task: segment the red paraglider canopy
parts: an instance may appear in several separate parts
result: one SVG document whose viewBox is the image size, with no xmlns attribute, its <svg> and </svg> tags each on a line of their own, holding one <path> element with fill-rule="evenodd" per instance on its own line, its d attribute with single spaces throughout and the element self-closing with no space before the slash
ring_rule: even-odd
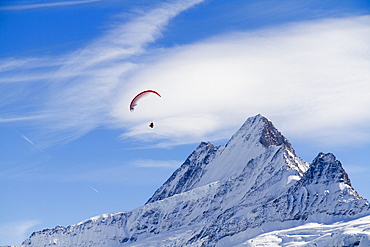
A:
<svg viewBox="0 0 370 247">
<path fill-rule="evenodd" d="M 159 96 L 160 97 L 162 96 L 157 92 L 153 90 L 147 90 L 145 91 L 144 91 L 135 96 L 132 100 L 130 104 L 130 111 L 133 112 L 136 105 L 137 105 L 137 101 L 144 96 L 150 93 L 153 93 Z"/>
</svg>

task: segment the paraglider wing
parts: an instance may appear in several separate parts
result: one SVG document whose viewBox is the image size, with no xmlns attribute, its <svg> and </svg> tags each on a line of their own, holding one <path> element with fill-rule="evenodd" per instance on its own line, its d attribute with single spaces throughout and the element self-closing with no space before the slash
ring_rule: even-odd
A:
<svg viewBox="0 0 370 247">
<path fill-rule="evenodd" d="M 130 111 L 133 112 L 135 107 L 136 106 L 138 101 L 144 96 L 150 93 L 153 93 L 159 96 L 160 97 L 162 96 L 157 92 L 153 90 L 147 90 L 145 91 L 144 91 L 135 96 L 132 100 L 130 104 Z"/>
</svg>

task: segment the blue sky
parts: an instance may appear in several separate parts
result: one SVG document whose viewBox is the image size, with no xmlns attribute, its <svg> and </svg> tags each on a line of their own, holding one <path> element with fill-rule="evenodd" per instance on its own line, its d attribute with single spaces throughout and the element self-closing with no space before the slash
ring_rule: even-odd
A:
<svg viewBox="0 0 370 247">
<path fill-rule="evenodd" d="M 130 210 L 142 205 L 202 141 L 210 141 L 215 144 L 224 144 L 247 118 L 260 113 L 272 120 L 276 127 L 292 142 L 297 154 L 307 161 L 312 161 L 319 152 L 333 152 L 349 174 L 355 189 L 365 198 L 370 198 L 368 175 L 370 171 L 370 69 L 370 4 L 368 0 L 318 1 L 256 1 L 236 0 L 232 1 L 212 0 L 148 1 L 144 0 L 6 1 L 0 3 L 0 245 L 18 245 L 34 231 L 61 225 L 67 226 L 100 214 Z M 146 97 L 134 113 L 129 112 L 129 103 L 135 94 L 146 89 L 156 89 L 163 97 Z M 155 129 L 147 128 L 150 121 L 155 121 Z"/>
</svg>

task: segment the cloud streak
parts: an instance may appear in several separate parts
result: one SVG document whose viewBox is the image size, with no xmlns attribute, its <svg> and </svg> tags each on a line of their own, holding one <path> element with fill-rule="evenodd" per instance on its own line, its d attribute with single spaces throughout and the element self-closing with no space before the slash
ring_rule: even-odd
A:
<svg viewBox="0 0 370 247">
<path fill-rule="evenodd" d="M 179 142 L 189 140 L 227 138 L 249 116 L 260 113 L 272 119 L 282 131 L 288 135 L 313 141 L 323 144 L 335 144 L 344 145 L 356 142 L 366 142 L 369 138 L 369 121 L 370 115 L 367 110 L 370 106 L 369 94 L 370 86 L 367 82 L 370 78 L 369 66 L 370 16 L 352 18 L 332 19 L 304 22 L 251 32 L 230 33 L 190 45 L 168 50 L 163 58 L 143 69 L 130 78 L 132 85 L 139 85 L 143 88 L 154 87 L 161 93 L 163 99 L 159 102 L 155 102 L 156 108 L 151 107 L 152 102 L 142 106 L 136 113 L 141 112 L 130 129 L 124 136 L 144 139 L 169 140 Z M 155 133 L 136 124 L 146 119 L 151 119 L 155 115 L 157 123 Z M 128 113 L 120 112 L 128 122 L 133 118 Z M 125 104 L 122 100 L 119 105 Z M 129 97 L 125 95 L 121 99 Z"/>
<path fill-rule="evenodd" d="M 105 35 L 95 40 L 85 47 L 71 54 L 55 59 L 54 65 L 46 66 L 48 60 L 38 59 L 38 66 L 29 59 L 19 60 L 8 59 L 0 63 L 0 69 L 6 72 L 1 81 L 5 92 L 13 92 L 11 84 L 21 85 L 28 90 L 28 83 L 40 83 L 36 88 L 38 96 L 32 103 L 36 106 L 33 114 L 43 116 L 39 122 L 32 120 L 32 124 L 42 126 L 42 132 L 49 131 L 41 141 L 43 147 L 59 142 L 72 140 L 98 127 L 118 128 L 123 130 L 122 138 L 134 139 L 143 142 L 154 142 L 159 146 L 165 146 L 227 138 L 238 128 L 247 117 L 260 113 L 271 119 L 286 135 L 309 140 L 323 144 L 349 145 L 355 142 L 368 142 L 370 113 L 366 110 L 370 107 L 369 86 L 370 16 L 366 16 L 316 20 L 238 33 L 227 33 L 187 45 L 158 49 L 149 46 L 159 38 L 170 20 L 182 12 L 201 2 L 201 0 L 167 2 L 107 31 Z M 147 98 L 141 102 L 134 114 L 128 111 L 128 104 L 133 96 L 144 89 L 156 89 L 162 94 L 162 99 Z M 17 114 L 9 115 L 1 122 L 25 118 Z M 149 121 L 155 121 L 156 126 L 153 130 L 147 127 Z M 23 74 L 15 73 L 23 66 L 27 67 Z"/>
<path fill-rule="evenodd" d="M 99 193 L 99 191 L 93 187 L 89 185 L 90 188 L 97 193 Z"/>
<path fill-rule="evenodd" d="M 131 165 L 137 167 L 145 167 L 162 168 L 178 168 L 183 162 L 184 161 L 174 160 L 136 160 L 132 162 Z"/>
<path fill-rule="evenodd" d="M 4 223 L 0 225 L 0 237 L 1 241 L 0 243 L 1 245 L 5 245 L 9 243 L 17 243 L 21 244 L 26 238 L 30 233 L 30 229 L 41 223 L 39 220 L 29 220 L 25 221 L 18 221 L 14 222 Z"/>
<path fill-rule="evenodd" d="M 44 152 L 43 149 L 42 149 L 37 145 L 30 139 L 26 136 L 25 135 L 18 132 L 17 131 L 18 135 L 19 135 L 26 141 L 34 147 L 42 152 Z"/>
<path fill-rule="evenodd" d="M 53 7 L 68 6 L 73 5 L 90 3 L 100 1 L 102 0 L 83 0 L 81 1 L 66 1 L 54 2 L 37 4 L 21 5 L 14 5 L 2 7 L 0 7 L 0 11 L 3 10 L 28 10 L 33 9 L 48 8 Z"/>
<path fill-rule="evenodd" d="M 139 186 L 151 185 L 159 183 L 160 178 L 166 179 L 167 176 L 171 174 L 171 172 L 180 166 L 184 161 L 160 160 L 140 160 L 138 161 L 133 161 L 127 164 L 105 166 L 86 169 L 77 173 L 71 170 L 66 172 L 64 176 L 60 178 L 61 181 L 66 182 L 76 182 L 93 183 L 116 184 L 135 186 Z M 44 179 L 41 176 L 40 179 Z"/>
<path fill-rule="evenodd" d="M 120 24 L 107 31 L 105 35 L 95 40 L 84 48 L 65 56 L 50 60 L 52 66 L 47 64 L 48 60 L 38 59 L 34 64 L 31 59 L 6 59 L 0 63 L 0 68 L 6 72 L 1 82 L 4 90 L 10 92 L 14 91 L 11 84 L 15 84 L 19 87 L 19 83 L 24 84 L 23 88 L 27 88 L 27 97 L 34 90 L 38 96 L 32 104 L 36 106 L 35 114 L 46 116 L 37 124 L 51 127 L 46 139 L 41 141 L 43 146 L 47 146 L 57 142 L 74 139 L 99 126 L 120 122 L 110 116 L 110 110 L 119 95 L 116 94 L 117 89 L 125 88 L 127 84 L 123 85 L 127 76 L 141 66 L 135 60 L 141 55 L 145 55 L 149 44 L 155 42 L 169 21 L 183 11 L 203 1 L 204 0 L 188 0 L 186 1 L 171 1 L 161 4 L 156 8 L 140 14 L 127 23 Z M 8 120 L 22 117 L 8 116 Z M 23 67 L 22 74 L 17 73 Z"/>
</svg>

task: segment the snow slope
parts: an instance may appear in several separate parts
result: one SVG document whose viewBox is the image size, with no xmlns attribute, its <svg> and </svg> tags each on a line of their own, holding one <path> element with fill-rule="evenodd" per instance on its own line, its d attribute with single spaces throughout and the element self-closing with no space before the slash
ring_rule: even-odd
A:
<svg viewBox="0 0 370 247">
<path fill-rule="evenodd" d="M 21 246 L 178 246 L 259 246 L 253 244 L 267 237 L 272 244 L 289 242 L 282 231 L 278 231 L 272 235 L 261 234 L 261 232 L 268 232 L 315 223 L 320 226 L 343 220 L 347 221 L 370 215 L 370 204 L 353 189 L 348 176 L 333 154 L 319 154 L 310 164 L 297 157 L 290 143 L 273 125 L 270 121 L 260 115 L 248 119 L 225 146 L 217 147 L 209 143 L 202 142 L 188 158 L 154 194 L 145 205 L 131 211 L 97 216 L 72 226 L 49 229 L 34 233 Z M 361 228 L 355 238 L 361 244 L 368 240 L 364 237 L 360 239 Z M 321 237 L 320 232 L 322 228 L 318 227 L 318 232 L 312 235 L 311 241 Z M 293 236 L 297 228 L 291 229 Z M 336 225 L 330 225 L 336 229 Z"/>
<path fill-rule="evenodd" d="M 351 246 L 367 247 L 370 246 L 370 216 L 365 217 L 347 222 L 341 222 L 330 224 L 307 223 L 301 226 L 283 230 L 274 231 L 259 235 L 237 246 L 240 247 L 265 246 L 284 246 L 288 247 L 307 246 Z"/>
</svg>

